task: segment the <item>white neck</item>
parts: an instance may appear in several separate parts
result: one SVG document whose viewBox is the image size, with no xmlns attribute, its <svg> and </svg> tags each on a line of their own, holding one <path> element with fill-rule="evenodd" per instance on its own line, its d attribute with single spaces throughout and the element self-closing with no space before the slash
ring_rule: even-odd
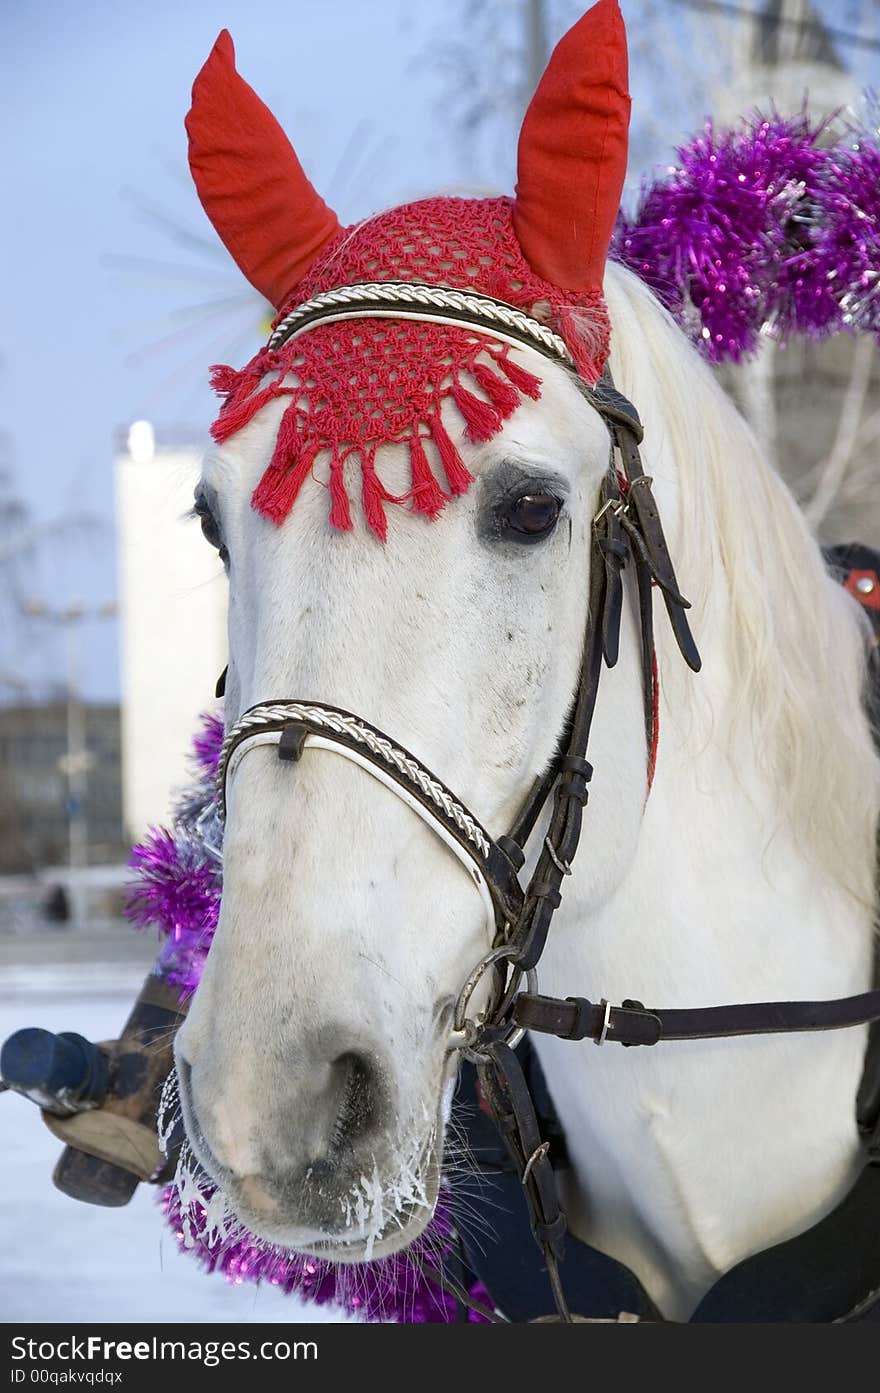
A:
<svg viewBox="0 0 880 1393">
<path fill-rule="evenodd" d="M 684 592 L 694 601 L 693 623 L 705 666 L 697 678 L 685 674 L 658 600 L 655 619 L 660 665 L 661 712 L 658 768 L 630 862 L 613 894 L 596 896 L 597 878 L 621 836 L 610 832 L 627 778 L 620 732 L 609 749 L 602 730 L 613 727 L 634 646 L 602 680 L 590 756 L 596 767 L 581 849 L 540 966 L 540 991 L 679 1008 L 776 999 L 819 999 L 854 994 L 871 987 L 874 910 L 871 898 L 879 770 L 861 708 L 862 650 L 854 609 L 824 575 L 821 560 L 792 501 L 699 364 L 675 365 L 674 343 L 650 357 L 635 349 L 661 340 L 639 294 L 614 276 L 606 283 L 618 345 L 614 378 L 647 420 L 645 467 L 654 482 Z M 866 1041 L 865 1027 L 828 1032 L 624 1048 L 533 1037 L 565 1130 L 572 1163 L 565 1202 L 572 1231 L 631 1266 L 668 1317 L 684 1319 L 717 1278 L 745 1257 L 810 1227 L 842 1198 L 861 1164 L 854 1105 Z"/>
<path fill-rule="evenodd" d="M 864 1028 L 817 1034 L 663 1044 L 648 1050 L 534 1038 L 564 1128 L 574 1169 L 565 1203 L 572 1231 L 633 1268 L 668 1317 L 683 1319 L 716 1278 L 746 1256 L 806 1228 L 832 1207 L 852 1182 L 860 1160 L 853 1105 L 866 1041 Z M 579 901 L 577 876 L 556 919 L 541 967 L 541 991 L 621 1002 L 627 996 L 658 1006 L 695 1006 L 737 1001 L 845 996 L 866 989 L 870 980 L 871 918 L 795 855 L 774 854 L 769 878 L 763 875 L 754 809 L 742 794 L 720 802 L 698 784 L 693 765 L 668 734 L 632 872 L 612 902 L 591 917 Z"/>
</svg>

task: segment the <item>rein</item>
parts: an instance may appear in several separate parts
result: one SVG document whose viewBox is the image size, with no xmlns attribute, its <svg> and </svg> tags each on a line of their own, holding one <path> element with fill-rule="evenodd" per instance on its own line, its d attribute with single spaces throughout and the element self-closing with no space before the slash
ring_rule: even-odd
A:
<svg viewBox="0 0 880 1393">
<path fill-rule="evenodd" d="M 684 1009 L 648 1008 L 631 999 L 618 1006 L 577 997 L 558 999 L 537 994 L 536 969 L 579 844 L 593 769 L 586 754 L 602 669 L 617 663 L 623 600 L 622 569 L 631 562 L 636 581 L 647 747 L 652 757 L 656 738 L 657 703 L 652 591 L 660 591 L 682 657 L 695 673 L 701 661 L 685 614 L 690 605 L 680 592 L 648 475 L 643 472 L 639 450 L 643 432 L 637 410 L 617 391 L 607 369 L 596 385 L 578 384 L 609 430 L 611 455 L 591 528 L 589 597 L 580 670 L 575 698 L 552 764 L 529 792 L 508 832 L 494 840 L 470 810 L 419 759 L 359 716 L 321 702 L 284 699 L 262 702 L 248 709 L 226 733 L 217 774 L 218 811 L 225 818 L 237 768 L 248 751 L 260 745 L 276 745 L 279 759 L 296 764 L 307 748 L 322 748 L 351 760 L 394 792 L 435 831 L 469 873 L 483 899 L 492 946 L 470 974 L 458 997 L 449 1044 L 476 1065 L 482 1095 L 514 1163 L 527 1201 L 532 1229 L 543 1256 L 560 1321 L 572 1321 L 559 1275 L 567 1222 L 558 1201 L 555 1177 L 529 1088 L 514 1047 L 526 1029 L 574 1040 L 648 1047 L 663 1041 L 838 1029 L 880 1020 L 880 989 L 836 1000 L 750 1003 Z M 360 283 L 315 297 L 281 321 L 269 342 L 273 349 L 319 324 L 346 318 L 407 317 L 452 322 L 513 343 L 524 343 L 571 370 L 572 358 L 561 339 L 538 321 L 491 297 L 405 283 Z M 528 840 L 551 801 L 549 826 L 528 885 L 520 882 Z M 467 1014 L 471 999 L 486 973 L 491 975 L 491 1004 L 473 1019 Z M 868 1150 L 880 1156 L 880 1106 Z"/>
</svg>

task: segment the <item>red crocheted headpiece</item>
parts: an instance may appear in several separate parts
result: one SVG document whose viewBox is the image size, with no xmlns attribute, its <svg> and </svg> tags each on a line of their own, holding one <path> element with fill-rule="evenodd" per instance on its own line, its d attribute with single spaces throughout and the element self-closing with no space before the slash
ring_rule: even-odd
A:
<svg viewBox="0 0 880 1393">
<path fill-rule="evenodd" d="M 191 166 L 205 208 L 244 273 L 284 314 L 323 291 L 366 281 L 412 281 L 486 294 L 542 319 L 562 335 L 581 374 L 594 382 L 607 358 L 609 325 L 601 291 L 602 274 L 625 171 L 628 116 L 625 33 L 616 0 L 600 0 L 558 45 L 522 125 L 516 199 L 433 198 L 407 204 L 344 230 L 316 194 L 276 121 L 235 70 L 231 39 L 224 31 L 196 81 L 188 124 Z M 215 368 L 212 382 L 225 399 L 212 435 L 223 442 L 276 396 L 288 400 L 270 463 L 253 496 L 254 507 L 278 524 L 286 517 L 319 452 L 329 451 L 330 522 L 341 529 L 351 528 L 349 485 L 359 463 L 364 514 L 378 537 L 386 536 L 384 504 L 406 502 L 432 519 L 473 481 L 440 417 L 444 400 L 451 397 L 470 441 L 491 440 L 523 398 L 540 396 L 540 380 L 511 358 L 508 345 L 481 332 L 435 322 L 367 318 L 318 325 L 276 350 L 262 349 L 242 371 Z M 375 472 L 375 451 L 388 442 L 408 444 L 412 487 L 402 496 L 389 494 Z"/>
</svg>

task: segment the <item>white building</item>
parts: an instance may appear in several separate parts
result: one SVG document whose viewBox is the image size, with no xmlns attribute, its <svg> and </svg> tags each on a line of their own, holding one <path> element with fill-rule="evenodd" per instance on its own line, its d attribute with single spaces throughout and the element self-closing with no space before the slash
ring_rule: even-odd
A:
<svg viewBox="0 0 880 1393">
<path fill-rule="evenodd" d="M 121 656 L 123 817 L 127 834 L 134 840 L 150 826 L 167 821 L 176 790 L 188 781 L 188 756 L 200 713 L 215 708 L 214 685 L 226 662 L 226 578 L 217 556 L 203 539 L 197 521 L 189 517 L 201 454 L 196 447 L 155 445 L 149 425 L 137 422 L 115 466 Z"/>
</svg>

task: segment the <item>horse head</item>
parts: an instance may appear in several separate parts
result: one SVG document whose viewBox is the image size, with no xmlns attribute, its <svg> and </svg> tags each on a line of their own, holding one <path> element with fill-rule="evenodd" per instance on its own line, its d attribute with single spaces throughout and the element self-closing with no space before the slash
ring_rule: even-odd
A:
<svg viewBox="0 0 880 1393">
<path fill-rule="evenodd" d="M 600 0 L 557 47 L 522 125 L 516 200 L 438 198 L 403 206 L 344 230 L 310 185 L 279 126 L 235 71 L 229 35 L 222 35 L 196 82 L 188 124 L 193 172 L 205 207 L 244 272 L 280 311 L 273 340 L 241 373 L 219 370 L 214 378 L 225 398 L 195 502 L 205 532 L 228 566 L 230 603 L 226 724 L 234 732 L 244 714 L 274 701 L 336 715 L 332 742 L 310 739 L 287 760 L 257 735 L 226 763 L 223 909 L 206 967 L 176 1048 L 185 1126 L 196 1157 L 249 1228 L 272 1242 L 349 1261 L 389 1253 L 413 1241 L 433 1214 L 458 1054 L 449 1047 L 454 1014 L 469 976 L 497 941 L 499 927 L 478 871 L 399 792 L 349 756 L 369 731 L 436 791 L 430 794 L 498 838 L 557 751 L 577 685 L 589 603 L 591 526 L 610 463 L 610 433 L 590 394 L 608 353 L 608 322 L 601 288 L 625 168 L 628 113 L 625 40 L 616 0 Z M 631 860 L 645 798 L 647 759 L 637 625 L 625 615 L 622 660 L 603 690 L 594 754 L 615 769 L 614 793 L 600 792 L 592 814 L 590 895 L 606 900 Z M 403 284 L 399 318 L 334 294 Z M 499 305 L 502 318 L 487 326 L 453 310 Z M 468 996 L 472 1015 L 487 1003 L 491 974 L 483 973 Z M 406 286 L 426 297 L 420 315 Z M 556 358 L 535 338 L 545 328 Z"/>
</svg>

